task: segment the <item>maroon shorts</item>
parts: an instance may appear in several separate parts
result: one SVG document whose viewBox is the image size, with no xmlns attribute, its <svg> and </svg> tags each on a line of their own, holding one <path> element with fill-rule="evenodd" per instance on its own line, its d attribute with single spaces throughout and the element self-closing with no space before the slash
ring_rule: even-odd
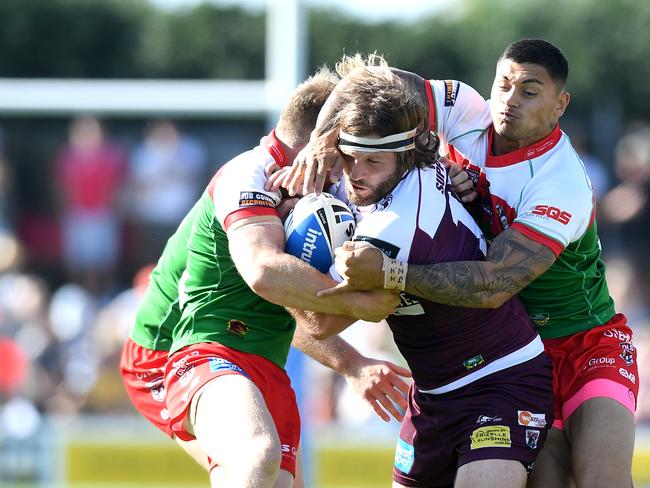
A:
<svg viewBox="0 0 650 488">
<path fill-rule="evenodd" d="M 249 378 L 259 389 L 275 424 L 282 447 L 281 469 L 289 472 L 295 476 L 296 468 L 296 458 L 300 436 L 300 419 L 295 394 L 291 386 L 290 379 L 285 371 L 267 359 L 257 355 L 235 350 L 214 342 L 194 344 L 179 350 L 170 357 L 165 374 L 166 400 L 170 415 L 169 422 L 171 431 L 182 440 L 188 441 L 196 438 L 184 429 L 183 423 L 194 395 L 206 384 L 216 377 L 231 374 L 237 374 Z M 211 463 L 210 470 L 215 466 Z"/>
<path fill-rule="evenodd" d="M 541 354 L 535 358 L 519 365 L 491 374 L 457 390 L 438 395 L 423 393 L 412 386 L 409 393 L 408 408 L 399 433 L 392 478 L 401 485 L 412 487 L 452 487 L 458 467 L 471 462 L 489 459 L 519 460 L 529 471 L 543 445 L 553 420 L 552 365 L 546 354 Z"/>
<path fill-rule="evenodd" d="M 169 415 L 165 401 L 165 389 L 163 385 L 165 367 L 167 362 L 168 352 L 148 349 L 141 346 L 129 339 L 124 344 L 120 362 L 121 377 L 127 393 L 136 410 L 155 426 L 171 438 L 172 433 L 169 427 Z"/>
<path fill-rule="evenodd" d="M 602 397 L 614 399 L 634 414 L 636 410 L 636 403 L 639 387 L 639 375 L 637 363 L 637 353 L 633 343 L 633 332 L 628 326 L 624 314 L 617 314 L 609 321 L 601 326 L 565 337 L 544 340 L 545 350 L 552 360 L 554 368 L 554 392 L 555 396 L 554 427 L 563 429 L 563 423 L 578 407 L 591 398 Z"/>
</svg>

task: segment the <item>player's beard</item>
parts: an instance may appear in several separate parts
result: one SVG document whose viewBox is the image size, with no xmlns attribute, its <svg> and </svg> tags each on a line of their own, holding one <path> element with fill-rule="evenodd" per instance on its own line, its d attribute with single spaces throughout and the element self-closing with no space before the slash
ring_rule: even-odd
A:
<svg viewBox="0 0 650 488">
<path fill-rule="evenodd" d="M 349 177 L 346 174 L 346 194 L 349 201 L 358 206 L 365 206 L 375 204 L 392 191 L 402 178 L 402 170 L 399 164 L 394 173 L 384 181 L 374 186 L 369 185 L 365 179 L 357 180 L 354 183 L 364 187 L 366 190 L 364 195 L 357 195 L 351 185 Z"/>
</svg>

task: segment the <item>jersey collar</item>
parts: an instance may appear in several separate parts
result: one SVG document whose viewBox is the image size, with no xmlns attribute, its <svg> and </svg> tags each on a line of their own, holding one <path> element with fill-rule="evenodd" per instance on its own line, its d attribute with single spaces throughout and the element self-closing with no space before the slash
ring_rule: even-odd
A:
<svg viewBox="0 0 650 488">
<path fill-rule="evenodd" d="M 277 137 L 274 129 L 266 136 L 262 138 L 261 143 L 266 149 L 280 167 L 284 167 L 292 163 L 287 156 L 280 141 Z"/>
<path fill-rule="evenodd" d="M 488 130 L 488 154 L 486 158 L 486 166 L 491 167 L 503 167 L 536 158 L 540 156 L 554 148 L 560 140 L 562 132 L 558 123 L 553 131 L 545 138 L 532 144 L 499 156 L 493 156 L 491 153 L 494 134 L 494 126 L 492 125 Z"/>
</svg>

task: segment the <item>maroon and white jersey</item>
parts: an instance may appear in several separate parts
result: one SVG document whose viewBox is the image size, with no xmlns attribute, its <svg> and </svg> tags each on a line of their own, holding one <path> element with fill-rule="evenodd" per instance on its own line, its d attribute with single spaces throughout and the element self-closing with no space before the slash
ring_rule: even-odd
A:
<svg viewBox="0 0 650 488">
<path fill-rule="evenodd" d="M 402 293 L 402 301 L 395 314 L 387 319 L 398 347 L 410 367 L 417 386 L 423 392 L 444 393 L 461 387 L 487 375 L 530 360 L 543 352 L 542 343 L 518 298 L 513 298 L 497 309 L 477 309 L 456 307 L 431 302 Z M 410 170 L 391 193 L 372 206 L 355 208 L 358 224 L 354 239 L 367 241 L 375 245 L 390 257 L 413 264 L 425 264 L 442 262 L 484 260 L 486 250 L 486 242 L 476 223 L 452 193 L 447 173 L 443 165 L 437 164 L 432 168 Z"/>
</svg>

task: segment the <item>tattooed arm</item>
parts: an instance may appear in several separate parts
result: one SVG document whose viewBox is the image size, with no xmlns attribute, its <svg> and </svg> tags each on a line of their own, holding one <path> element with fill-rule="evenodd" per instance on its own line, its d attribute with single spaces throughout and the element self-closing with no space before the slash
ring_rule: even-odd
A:
<svg viewBox="0 0 650 488">
<path fill-rule="evenodd" d="M 441 263 L 433 265 L 409 265 L 407 274 L 405 291 L 412 295 L 440 303 L 457 306 L 484 308 L 494 308 L 499 306 L 524 288 L 547 270 L 554 262 L 556 258 L 553 252 L 547 247 L 527 237 L 512 228 L 503 232 L 495 239 L 490 247 L 485 261 L 468 261 Z"/>
<path fill-rule="evenodd" d="M 485 261 L 463 261 L 420 265 L 408 264 L 404 291 L 409 294 L 435 302 L 456 306 L 479 308 L 496 308 L 515 295 L 547 270 L 554 262 L 556 258 L 553 252 L 547 247 L 513 229 L 508 229 L 500 234 L 492 243 Z M 346 241 L 342 247 L 336 249 L 336 271 L 345 279 L 335 287 L 318 292 L 319 297 L 343 292 L 347 290 L 370 290 L 384 287 L 383 254 L 379 249 L 362 241 Z"/>
</svg>

